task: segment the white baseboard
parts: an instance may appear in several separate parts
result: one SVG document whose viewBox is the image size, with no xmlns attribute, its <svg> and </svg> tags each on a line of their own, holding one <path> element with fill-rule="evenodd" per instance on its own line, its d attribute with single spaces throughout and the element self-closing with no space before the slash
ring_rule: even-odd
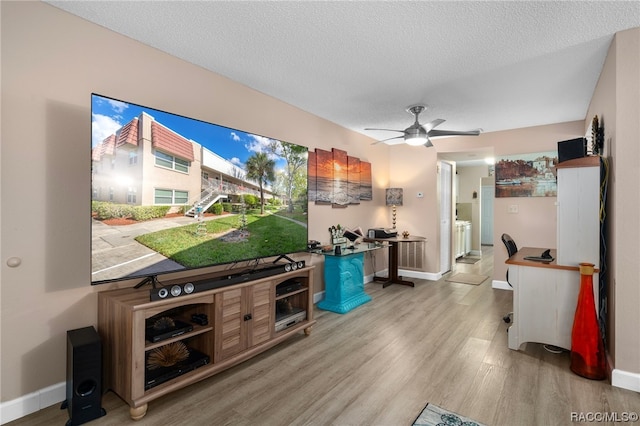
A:
<svg viewBox="0 0 640 426">
<path fill-rule="evenodd" d="M 374 281 L 375 274 L 372 274 L 364 276 L 364 284 L 366 284 Z M 386 270 L 382 271 L 380 271 L 384 274 L 386 274 Z"/>
<path fill-rule="evenodd" d="M 422 279 L 424 279 L 432 281 L 436 281 L 442 277 L 442 274 L 438 273 L 431 273 L 411 270 L 399 269 L 398 274 L 403 277 Z"/>
<path fill-rule="evenodd" d="M 442 274 L 432 273 L 425 272 L 412 270 L 398 269 L 398 275 L 402 277 L 422 279 L 436 281 L 442 277 Z M 388 277 L 388 269 L 384 269 L 376 272 L 375 276 Z M 365 284 L 374 281 L 374 274 L 365 276 Z"/>
<path fill-rule="evenodd" d="M 398 275 L 401 277 L 423 279 L 432 281 L 436 281 L 442 278 L 443 274 L 439 273 L 434 273 L 419 271 L 403 269 L 398 269 Z M 388 270 L 386 269 L 377 272 L 376 275 L 384 277 L 388 276 Z M 371 276 L 365 277 L 365 283 L 373 281 L 373 275 L 369 275 Z"/>
<path fill-rule="evenodd" d="M 62 382 L 42 389 L 38 391 L 22 396 L 13 400 L 0 403 L 0 424 L 4 424 L 28 415 L 50 406 L 57 404 L 61 404 L 66 398 L 66 382 Z"/>
<path fill-rule="evenodd" d="M 618 369 L 613 369 L 611 376 L 612 386 L 630 390 L 637 392 L 640 392 L 640 374 L 634 373 L 629 372 Z"/>
<path fill-rule="evenodd" d="M 492 282 L 492 288 L 495 289 L 501 289 L 506 290 L 513 291 L 513 289 L 506 281 L 494 280 Z"/>
</svg>

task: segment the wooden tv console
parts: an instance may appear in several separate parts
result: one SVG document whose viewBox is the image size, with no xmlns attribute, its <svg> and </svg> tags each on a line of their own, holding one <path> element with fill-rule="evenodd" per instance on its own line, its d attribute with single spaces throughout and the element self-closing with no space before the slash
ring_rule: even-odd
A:
<svg viewBox="0 0 640 426">
<path fill-rule="evenodd" d="M 301 331 L 309 336 L 313 324 L 313 265 L 296 270 L 210 290 L 198 291 L 198 280 L 205 280 L 206 276 L 183 279 L 182 283 L 191 282 L 195 283 L 195 292 L 174 297 L 169 294 L 166 299 L 150 301 L 150 290 L 146 288 L 136 289 L 130 288 L 107 291 L 98 294 L 98 331 L 102 338 L 105 388 L 113 391 L 129 405 L 131 418 L 137 420 L 145 416 L 149 402 L 169 393 L 214 375 L 265 351 Z M 146 377 L 148 369 L 147 359 L 154 350 L 175 342 L 183 342 L 188 348 L 208 357 L 207 363 L 156 385 L 150 385 Z M 155 342 L 147 340 L 146 330 L 150 323 L 166 317 L 186 323 L 193 327 L 191 331 Z M 209 323 L 202 325 L 193 322 L 193 314 L 205 314 Z M 287 293 L 276 295 L 276 288 L 280 283 L 289 288 Z M 297 308 L 296 321 L 288 319 L 289 307 Z"/>
</svg>

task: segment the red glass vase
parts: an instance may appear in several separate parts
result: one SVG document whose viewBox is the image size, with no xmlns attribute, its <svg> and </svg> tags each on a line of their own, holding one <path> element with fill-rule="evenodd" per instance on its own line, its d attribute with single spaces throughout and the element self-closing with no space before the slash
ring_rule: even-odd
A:
<svg viewBox="0 0 640 426">
<path fill-rule="evenodd" d="M 580 263 L 581 283 L 572 331 L 571 352 L 571 360 L 570 369 L 575 373 L 588 379 L 601 380 L 607 378 L 606 359 L 603 340 L 600 331 L 596 313 L 593 291 L 593 282 L 594 264 L 588 263 Z"/>
</svg>

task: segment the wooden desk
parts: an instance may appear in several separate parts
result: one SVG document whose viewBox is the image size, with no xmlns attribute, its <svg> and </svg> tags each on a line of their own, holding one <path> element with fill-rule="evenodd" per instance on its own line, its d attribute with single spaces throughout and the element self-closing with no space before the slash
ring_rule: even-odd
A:
<svg viewBox="0 0 640 426">
<path fill-rule="evenodd" d="M 532 342 L 552 345 L 571 350 L 571 336 L 575 312 L 580 286 L 580 275 L 578 266 L 564 265 L 558 265 L 556 260 L 547 263 L 525 260 L 524 256 L 538 256 L 547 248 L 524 247 L 506 261 L 509 268 L 509 281 L 513 288 L 513 323 L 509 328 L 508 347 L 513 350 L 518 350 L 523 343 Z M 550 255 L 556 259 L 556 250 L 551 249 Z M 593 280 L 598 280 L 595 274 Z"/>
<path fill-rule="evenodd" d="M 418 236 L 410 236 L 406 238 L 402 237 L 388 238 L 367 238 L 363 241 L 370 242 L 384 242 L 389 244 L 388 261 L 389 264 L 388 269 L 388 277 L 374 277 L 374 280 L 383 282 L 383 288 L 384 288 L 392 284 L 399 284 L 414 287 L 414 283 L 410 281 L 404 280 L 398 275 L 398 259 L 399 253 L 398 246 L 400 243 L 413 242 L 422 242 L 426 241 L 426 238 Z"/>
</svg>

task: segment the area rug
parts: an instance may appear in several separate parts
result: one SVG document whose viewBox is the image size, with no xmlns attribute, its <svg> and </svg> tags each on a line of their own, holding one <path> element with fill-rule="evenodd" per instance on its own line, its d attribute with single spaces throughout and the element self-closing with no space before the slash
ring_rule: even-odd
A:
<svg viewBox="0 0 640 426">
<path fill-rule="evenodd" d="M 485 426 L 484 424 L 476 422 L 470 419 L 465 417 L 441 408 L 432 404 L 428 403 L 420 414 L 413 423 L 413 426 L 446 426 L 450 425 L 461 426 Z"/>
<path fill-rule="evenodd" d="M 480 259 L 481 258 L 462 257 L 456 260 L 457 263 L 468 264 L 473 264 L 477 263 Z"/>
<path fill-rule="evenodd" d="M 474 285 L 478 285 L 485 281 L 489 276 L 467 273 L 457 273 L 452 276 L 447 278 L 445 281 Z"/>
</svg>

